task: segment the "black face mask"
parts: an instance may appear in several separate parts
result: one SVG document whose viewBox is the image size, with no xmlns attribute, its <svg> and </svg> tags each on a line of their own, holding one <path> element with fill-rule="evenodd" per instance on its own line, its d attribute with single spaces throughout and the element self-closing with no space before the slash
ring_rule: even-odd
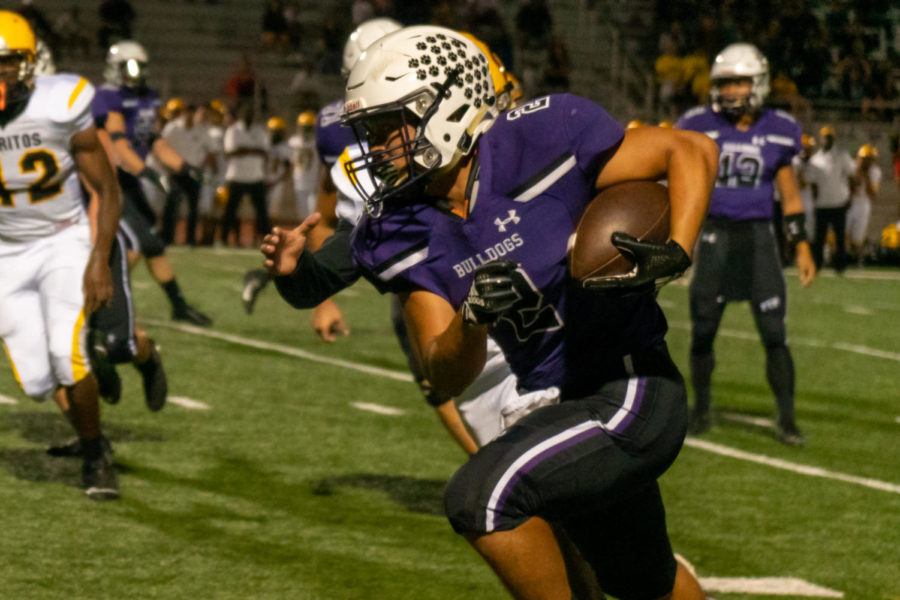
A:
<svg viewBox="0 0 900 600">
<path fill-rule="evenodd" d="M 30 87 L 20 80 L 11 86 L 1 85 L 4 89 L 0 91 L 0 123 L 4 126 L 23 112 L 28 103 L 31 93 Z"/>
</svg>

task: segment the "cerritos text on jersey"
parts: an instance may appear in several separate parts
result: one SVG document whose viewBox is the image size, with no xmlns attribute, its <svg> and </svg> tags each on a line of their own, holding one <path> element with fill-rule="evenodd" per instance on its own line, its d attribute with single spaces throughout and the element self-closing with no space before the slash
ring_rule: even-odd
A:
<svg viewBox="0 0 900 600">
<path fill-rule="evenodd" d="M 11 135 L 5 136 L 0 136 L 0 151 L 25 149 L 41 145 L 42 140 L 39 132 L 31 132 L 33 133 Z"/>
<path fill-rule="evenodd" d="M 499 259 L 515 249 L 524 245 L 524 241 L 517 232 L 512 235 L 474 255 L 454 265 L 453 268 L 460 279 L 473 271 L 478 266 Z"/>
</svg>

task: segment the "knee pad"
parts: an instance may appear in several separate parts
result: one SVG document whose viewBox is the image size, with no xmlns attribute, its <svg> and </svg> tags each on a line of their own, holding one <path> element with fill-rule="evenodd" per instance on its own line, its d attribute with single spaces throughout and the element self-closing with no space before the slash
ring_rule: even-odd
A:
<svg viewBox="0 0 900 600">
<path fill-rule="evenodd" d="M 484 533 L 484 521 L 483 510 L 479 510 L 477 503 L 478 492 L 481 488 L 474 479 L 471 467 L 467 468 L 471 461 L 462 466 L 453 476 L 448 483 L 444 495 L 444 506 L 446 515 L 455 532 L 459 534 L 472 533 Z"/>
<path fill-rule="evenodd" d="M 140 241 L 142 254 L 148 259 L 157 257 L 163 255 L 165 251 L 165 244 L 161 238 L 149 231 L 148 234 L 143 236 Z"/>
<path fill-rule="evenodd" d="M 57 386 L 51 375 L 48 374 L 41 378 L 28 381 L 22 381 L 21 386 L 25 394 L 31 398 L 34 402 L 43 402 L 51 399 Z"/>
<path fill-rule="evenodd" d="M 133 336 L 129 338 L 116 338 L 112 341 L 106 344 L 108 360 L 114 364 L 131 363 L 136 352 L 136 342 Z"/>
<path fill-rule="evenodd" d="M 696 355 L 710 354 L 713 350 L 713 345 L 718 324 L 713 322 L 702 320 L 694 320 L 692 323 L 692 331 L 691 354 Z"/>
<path fill-rule="evenodd" d="M 786 342 L 786 330 L 783 318 L 779 315 L 770 315 L 762 314 L 758 320 L 758 327 L 760 336 L 763 344 L 766 349 L 772 349 L 785 346 Z"/>
</svg>

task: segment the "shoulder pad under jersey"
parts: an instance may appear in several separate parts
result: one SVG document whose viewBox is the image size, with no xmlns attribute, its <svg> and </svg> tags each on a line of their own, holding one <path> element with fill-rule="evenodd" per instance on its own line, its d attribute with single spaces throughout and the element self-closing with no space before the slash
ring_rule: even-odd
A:
<svg viewBox="0 0 900 600">
<path fill-rule="evenodd" d="M 95 95 L 95 88 L 86 78 L 73 74 L 57 74 L 36 77 L 32 102 L 39 103 L 45 116 L 54 122 L 65 123 L 74 121 L 90 109 L 92 101 Z"/>
</svg>

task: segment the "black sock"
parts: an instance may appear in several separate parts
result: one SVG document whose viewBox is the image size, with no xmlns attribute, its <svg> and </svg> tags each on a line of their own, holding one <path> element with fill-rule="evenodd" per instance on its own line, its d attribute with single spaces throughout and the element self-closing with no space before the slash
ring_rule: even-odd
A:
<svg viewBox="0 0 900 600">
<path fill-rule="evenodd" d="M 778 412 L 778 422 L 780 426 L 794 427 L 794 365 L 788 346 L 778 346 L 766 349 L 766 368 L 767 378 L 776 400 Z"/>
<path fill-rule="evenodd" d="M 85 439 L 81 439 L 81 443 L 84 460 L 88 462 L 96 460 L 102 457 L 103 453 L 103 447 L 102 443 L 103 437 L 102 435 L 98 437 L 90 440 Z"/>
<path fill-rule="evenodd" d="M 704 354 L 690 355 L 690 365 L 692 385 L 694 390 L 695 401 L 694 410 L 700 413 L 708 413 L 710 408 L 711 400 L 711 377 L 715 364 L 715 359 L 713 351 Z"/>
<path fill-rule="evenodd" d="M 173 279 L 161 285 L 167 296 L 174 311 L 182 310 L 187 305 L 179 286 L 175 279 Z"/>
</svg>

